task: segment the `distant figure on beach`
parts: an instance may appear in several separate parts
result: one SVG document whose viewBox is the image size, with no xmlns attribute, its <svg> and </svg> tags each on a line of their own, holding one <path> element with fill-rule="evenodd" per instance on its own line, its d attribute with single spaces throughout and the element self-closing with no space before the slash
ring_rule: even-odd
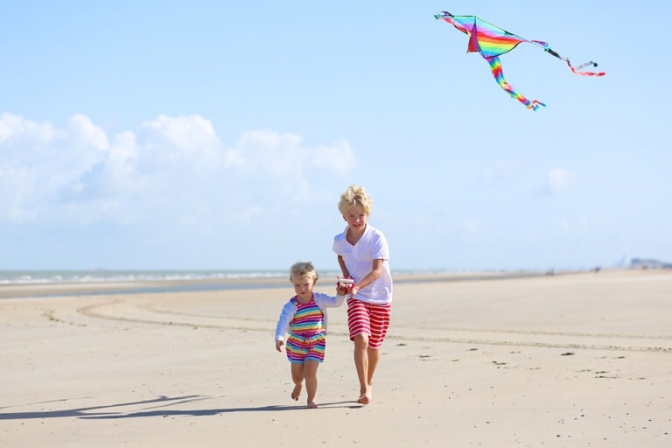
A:
<svg viewBox="0 0 672 448">
<path fill-rule="evenodd" d="M 352 185 L 341 196 L 338 206 L 340 212 L 347 224 L 345 230 L 334 237 L 333 248 L 344 277 L 354 279 L 354 284 L 349 291 L 348 306 L 348 323 L 350 338 L 354 343 L 354 360 L 360 386 L 360 393 L 357 403 L 368 404 L 372 399 L 372 387 L 374 374 L 380 358 L 380 349 L 384 341 L 390 322 L 392 295 L 392 281 L 389 265 L 389 249 L 384 233 L 368 224 L 373 201 L 369 194 L 363 187 Z"/>
<path fill-rule="evenodd" d="M 296 295 L 284 305 L 276 327 L 275 338 L 275 346 L 277 351 L 282 352 L 281 347 L 285 345 L 284 336 L 289 333 L 286 343 L 286 355 L 291 364 L 291 375 L 295 386 L 291 394 L 292 400 L 298 400 L 305 380 L 307 392 L 307 408 L 312 409 L 317 407 L 315 400 L 317 385 L 317 370 L 320 363 L 324 360 L 326 344 L 327 313 L 325 308 L 341 306 L 345 300 L 346 289 L 342 287 L 337 287 L 338 296 L 334 297 L 312 291 L 318 277 L 317 272 L 311 262 L 296 262 L 290 269 L 290 280 L 293 284 Z"/>
</svg>

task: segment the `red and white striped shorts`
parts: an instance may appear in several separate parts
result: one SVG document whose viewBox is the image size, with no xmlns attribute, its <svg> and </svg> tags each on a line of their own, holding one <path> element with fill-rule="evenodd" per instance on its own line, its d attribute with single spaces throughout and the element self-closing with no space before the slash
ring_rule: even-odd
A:
<svg viewBox="0 0 672 448">
<path fill-rule="evenodd" d="M 350 336 L 350 340 L 354 340 L 357 335 L 366 333 L 369 337 L 368 347 L 372 349 L 379 349 L 382 345 L 389 326 L 391 313 L 391 304 L 379 305 L 367 303 L 360 300 L 350 298 L 347 300 L 348 308 L 348 324 Z"/>
</svg>

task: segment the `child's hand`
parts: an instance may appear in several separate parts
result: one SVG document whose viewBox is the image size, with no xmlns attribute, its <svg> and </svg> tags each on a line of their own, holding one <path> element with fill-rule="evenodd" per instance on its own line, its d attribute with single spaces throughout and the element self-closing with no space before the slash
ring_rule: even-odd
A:
<svg viewBox="0 0 672 448">
<path fill-rule="evenodd" d="M 281 338 L 280 340 L 277 340 L 275 345 L 278 352 L 282 352 L 281 348 L 284 344 L 284 342 Z"/>
<path fill-rule="evenodd" d="M 346 295 L 349 291 L 351 289 L 340 284 L 338 284 L 336 289 L 337 293 L 337 295 L 341 296 Z"/>
<path fill-rule="evenodd" d="M 337 281 L 337 291 L 342 291 L 343 289 L 346 293 L 350 291 L 354 285 L 354 279 L 351 277 L 348 277 L 344 278 L 338 278 Z M 342 295 L 340 292 L 338 293 Z"/>
</svg>

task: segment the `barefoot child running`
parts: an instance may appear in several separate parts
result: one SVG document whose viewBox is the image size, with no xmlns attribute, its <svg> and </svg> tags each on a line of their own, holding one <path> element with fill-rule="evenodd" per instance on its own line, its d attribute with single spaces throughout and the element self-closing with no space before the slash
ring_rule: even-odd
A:
<svg viewBox="0 0 672 448">
<path fill-rule="evenodd" d="M 318 277 L 317 273 L 311 262 L 297 262 L 290 269 L 290 280 L 293 284 L 296 295 L 285 304 L 276 327 L 275 340 L 275 346 L 277 351 L 281 352 L 281 348 L 285 343 L 284 338 L 285 334 L 289 333 L 286 343 L 286 351 L 287 357 L 291 364 L 291 375 L 295 386 L 291 394 L 291 399 L 298 400 L 305 379 L 307 394 L 307 407 L 311 409 L 316 408 L 315 398 L 317 387 L 317 368 L 324 359 L 326 343 L 325 337 L 327 322 L 326 307 L 340 307 L 344 303 L 346 289 L 341 287 L 337 288 L 338 297 L 333 297 L 312 291 Z"/>
<path fill-rule="evenodd" d="M 389 248 L 384 234 L 367 223 L 373 202 L 367 191 L 360 186 L 352 185 L 342 194 L 338 207 L 347 225 L 343 233 L 336 235 L 334 239 L 333 248 L 344 277 L 354 279 L 354 284 L 349 291 L 348 306 L 348 323 L 350 338 L 354 343 L 354 359 L 360 386 L 360 394 L 357 403 L 368 404 L 372 399 L 372 386 L 373 378 L 380 356 L 380 351 L 389 325 L 392 299 L 392 280 L 389 267 Z"/>
</svg>

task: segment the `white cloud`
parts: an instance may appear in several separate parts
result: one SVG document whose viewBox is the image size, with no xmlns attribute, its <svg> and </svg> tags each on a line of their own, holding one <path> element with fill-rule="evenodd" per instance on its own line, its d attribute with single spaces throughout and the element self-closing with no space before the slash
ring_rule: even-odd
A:
<svg viewBox="0 0 672 448">
<path fill-rule="evenodd" d="M 332 169 L 338 173 L 345 174 L 355 166 L 356 162 L 353 152 L 349 144 L 345 139 L 332 142 L 331 146 L 319 146 L 313 155 L 311 162 L 316 167 L 327 169 Z"/>
<path fill-rule="evenodd" d="M 0 218 L 18 222 L 37 219 L 51 201 L 57 200 L 59 196 L 81 192 L 83 187 L 81 181 L 88 172 L 105 158 L 107 141 L 102 130 L 92 125 L 88 119 L 80 115 L 74 116 L 66 130 L 56 130 L 50 123 L 38 124 L 12 114 L 3 114 L 0 118 Z"/>
<path fill-rule="evenodd" d="M 76 114 L 71 118 L 70 123 L 71 134 L 74 140 L 83 145 L 88 145 L 101 150 L 105 150 L 110 146 L 105 132 L 100 128 L 94 125 L 89 118 L 81 114 Z"/>
<path fill-rule="evenodd" d="M 238 212 L 231 213 L 234 219 L 239 219 L 246 220 L 261 215 L 264 211 L 262 207 L 258 206 L 253 206 L 249 208 Z"/>
<path fill-rule="evenodd" d="M 484 225 L 480 219 L 476 218 L 464 220 L 458 223 L 457 228 L 462 231 L 469 233 L 477 233 L 483 230 Z"/>
<path fill-rule="evenodd" d="M 169 117 L 162 115 L 153 120 L 142 123 L 141 128 L 146 131 L 152 133 L 155 139 L 159 141 L 166 140 L 175 147 L 184 151 L 203 150 L 219 142 L 211 123 L 207 120 L 197 115 L 189 116 Z"/>
<path fill-rule="evenodd" d="M 552 169 L 547 172 L 545 182 L 537 191 L 539 194 L 550 195 L 556 194 L 566 189 L 573 179 L 573 176 L 567 171 L 563 169 Z"/>
<path fill-rule="evenodd" d="M 509 182 L 511 178 L 515 177 L 522 167 L 522 164 L 520 160 L 510 160 L 508 161 L 499 161 L 492 166 L 481 173 L 481 177 L 484 182 L 488 184 L 499 185 L 505 182 Z"/>
<path fill-rule="evenodd" d="M 22 117 L 7 113 L 3 113 L 0 117 L 0 144 L 7 148 L 12 148 L 17 141 L 26 140 L 38 142 L 46 142 L 51 140 L 56 136 L 56 132 L 50 123 L 39 124 L 23 119 Z"/>
<path fill-rule="evenodd" d="M 245 132 L 230 148 L 220 141 L 211 122 L 201 116 L 158 117 L 140 124 L 136 130 L 127 130 L 109 138 L 103 130 L 82 114 L 75 115 L 63 129 L 56 129 L 51 123 L 38 124 L 11 114 L 2 114 L 0 118 L 0 221 L 75 222 L 83 223 L 104 220 L 127 222 L 150 219 L 189 222 L 251 219 L 272 208 L 274 200 L 278 205 L 299 193 L 303 197 L 311 192 L 311 182 L 346 173 L 355 163 L 354 153 L 345 139 L 310 147 L 303 145 L 301 136 L 264 130 Z"/>
<path fill-rule="evenodd" d="M 261 170 L 277 176 L 285 176 L 293 173 L 299 175 L 308 158 L 310 152 L 301 146 L 302 137 L 292 134 L 279 134 L 266 129 L 261 131 L 245 132 L 235 144 L 233 149 L 238 166 L 244 167 L 248 170 Z"/>
<path fill-rule="evenodd" d="M 314 168 L 343 175 L 356 164 L 354 154 L 347 140 L 343 139 L 337 140 L 328 145 L 321 145 L 316 148 L 308 148 L 302 145 L 302 138 L 294 134 L 281 134 L 265 130 L 244 133 L 234 146 L 227 150 L 226 159 L 228 166 L 238 166 L 256 170 L 261 169 L 269 173 L 279 176 L 298 176 L 303 174 L 306 169 Z"/>
</svg>

